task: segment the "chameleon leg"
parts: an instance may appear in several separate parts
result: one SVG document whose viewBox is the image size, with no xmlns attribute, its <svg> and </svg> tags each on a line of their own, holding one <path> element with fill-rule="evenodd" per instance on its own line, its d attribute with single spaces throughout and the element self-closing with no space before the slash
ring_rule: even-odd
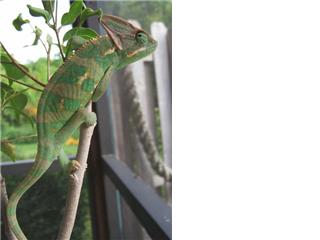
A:
<svg viewBox="0 0 320 240">
<path fill-rule="evenodd" d="M 74 131 L 79 128 L 82 123 L 84 123 L 90 126 L 94 125 L 96 122 L 96 114 L 93 112 L 87 112 L 85 108 L 80 108 L 70 119 L 56 134 L 56 142 L 59 143 L 65 143 L 67 139 L 71 136 Z"/>
<path fill-rule="evenodd" d="M 110 77 L 112 72 L 112 68 L 110 66 L 105 72 L 104 76 L 102 78 L 99 82 L 94 92 L 92 97 L 92 101 L 95 102 L 99 100 L 101 96 L 105 93 L 108 87 L 110 81 Z"/>
<path fill-rule="evenodd" d="M 64 169 L 67 169 L 69 165 L 70 162 L 68 157 L 66 153 L 65 153 L 63 148 L 61 148 L 61 150 L 58 156 L 59 161 L 61 165 Z"/>
</svg>

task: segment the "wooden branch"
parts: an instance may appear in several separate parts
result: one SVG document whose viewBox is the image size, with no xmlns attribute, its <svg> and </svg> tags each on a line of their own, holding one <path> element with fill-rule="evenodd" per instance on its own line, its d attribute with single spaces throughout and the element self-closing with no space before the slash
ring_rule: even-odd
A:
<svg viewBox="0 0 320 240">
<path fill-rule="evenodd" d="M 74 168 L 70 175 L 69 181 L 67 198 L 66 202 L 66 206 L 63 219 L 61 223 L 57 240 L 69 240 L 73 229 L 77 211 L 81 190 L 83 182 L 84 175 L 87 165 L 87 161 L 91 139 L 95 126 L 95 125 L 89 127 L 84 124 L 82 124 L 80 128 L 80 140 L 76 157 L 76 160 L 73 165 Z M 87 108 L 87 112 L 91 112 L 91 102 Z"/>
<path fill-rule="evenodd" d="M 27 84 L 20 81 L 7 76 L 2 74 L 0 74 L 0 76 L 1 76 L 10 80 L 18 83 L 25 86 L 30 88 L 34 90 L 42 92 L 43 90 L 37 88 Z"/>
<path fill-rule="evenodd" d="M 8 202 L 8 197 L 6 189 L 5 179 L 3 178 L 1 174 L 0 173 L 1 191 L 1 212 L 2 218 L 4 225 L 5 230 L 5 234 L 8 240 L 17 240 L 17 239 L 14 234 L 9 227 L 7 217 L 6 210 Z"/>
<path fill-rule="evenodd" d="M 7 50 L 2 43 L 0 43 L 2 47 L 7 54 L 10 59 L 12 62 L 12 64 L 16 66 L 19 70 L 25 74 L 31 79 L 40 85 L 44 87 L 45 87 L 45 84 L 44 84 L 36 78 L 33 76 L 17 62 L 11 55 Z"/>
</svg>

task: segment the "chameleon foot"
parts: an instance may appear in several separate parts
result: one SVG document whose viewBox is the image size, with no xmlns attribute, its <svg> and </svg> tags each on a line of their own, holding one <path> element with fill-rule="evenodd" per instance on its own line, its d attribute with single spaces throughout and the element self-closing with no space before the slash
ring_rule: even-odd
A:
<svg viewBox="0 0 320 240">
<path fill-rule="evenodd" d="M 70 164 L 70 173 L 72 174 L 76 172 L 81 166 L 77 160 L 72 160 Z"/>
<path fill-rule="evenodd" d="M 95 125 L 93 124 L 96 124 L 97 120 L 96 114 L 93 112 L 87 112 L 85 118 L 85 122 L 83 122 L 87 125 L 85 126 L 88 127 Z"/>
</svg>

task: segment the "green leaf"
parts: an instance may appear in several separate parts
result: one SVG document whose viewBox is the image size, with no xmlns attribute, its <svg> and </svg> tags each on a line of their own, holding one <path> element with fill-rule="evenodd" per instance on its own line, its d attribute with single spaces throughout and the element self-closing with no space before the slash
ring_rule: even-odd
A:
<svg viewBox="0 0 320 240">
<path fill-rule="evenodd" d="M 29 122 L 33 128 L 35 127 L 34 124 L 34 122 L 32 118 L 22 111 L 19 110 L 12 106 L 7 106 L 6 109 L 11 109 L 15 111 L 17 117 L 18 116 L 23 115 Z"/>
<path fill-rule="evenodd" d="M 62 16 L 61 21 L 61 25 L 65 25 L 72 24 L 80 14 L 83 6 L 83 2 L 82 0 L 78 0 L 73 2 L 70 7 L 69 12 L 66 13 Z"/>
<path fill-rule="evenodd" d="M 76 50 L 84 44 L 87 40 L 79 36 L 75 36 L 77 35 L 73 36 L 69 40 L 65 49 L 65 53 L 67 57 L 68 57 L 70 53 L 72 53 L 73 50 Z"/>
<path fill-rule="evenodd" d="M 3 82 L 0 82 L 1 92 L 1 94 L 6 92 L 7 93 L 13 93 L 14 91 L 12 87 L 7 84 Z"/>
<path fill-rule="evenodd" d="M 13 64 L 12 64 L 10 59 L 8 55 L 4 53 L 2 53 L 1 56 L 1 63 L 4 68 L 6 72 L 6 75 L 11 78 L 18 79 L 16 80 L 23 78 L 21 77 L 25 76 L 25 73 L 24 73 Z M 29 71 L 27 67 L 23 65 L 19 64 L 19 65 L 27 71 Z M 9 81 L 10 86 L 12 83 L 12 81 Z"/>
<path fill-rule="evenodd" d="M 0 82 L 1 94 L 1 105 L 2 105 L 6 98 L 13 94 L 14 92 L 14 91 L 11 86 L 10 86 L 7 84 L 3 82 Z M 4 107 L 3 105 L 2 108 Z"/>
<path fill-rule="evenodd" d="M 96 15 L 100 17 L 101 17 L 103 13 L 101 9 L 100 8 L 96 10 L 94 10 L 90 8 L 87 8 L 81 13 L 80 18 L 80 25 L 81 25 L 85 22 L 88 17 Z"/>
<path fill-rule="evenodd" d="M 52 15 L 54 11 L 55 4 L 55 0 L 42 0 L 42 2 L 44 9 L 50 13 Z"/>
<path fill-rule="evenodd" d="M 36 26 L 35 27 L 35 32 L 34 30 L 35 35 L 35 39 L 32 45 L 37 45 L 42 33 L 42 30 Z"/>
<path fill-rule="evenodd" d="M 14 19 L 12 23 L 16 30 L 18 31 L 22 31 L 22 30 L 21 26 L 25 24 L 31 22 L 27 19 L 22 19 L 21 13 L 16 17 L 18 18 Z"/>
<path fill-rule="evenodd" d="M 68 43 L 70 46 L 70 50 L 75 50 L 82 46 L 87 40 L 79 36 L 76 35 L 72 37 L 68 42 Z"/>
<path fill-rule="evenodd" d="M 8 142 L 4 141 L 2 141 L 1 144 L 1 152 L 2 152 L 8 156 L 12 161 L 15 161 L 16 160 L 15 147 L 14 145 Z"/>
<path fill-rule="evenodd" d="M 28 99 L 26 95 L 20 92 L 18 92 L 18 94 L 10 100 L 10 104 L 16 109 L 20 111 L 22 111 L 25 107 L 27 105 Z"/>
<path fill-rule="evenodd" d="M 62 47 L 64 54 L 67 54 L 68 48 L 68 46 L 64 46 L 64 44 Z M 67 57 L 67 56 L 66 55 L 66 57 Z"/>
<path fill-rule="evenodd" d="M 37 17 L 41 16 L 41 18 L 42 16 L 45 20 L 47 24 L 51 18 L 51 17 L 48 11 L 40 8 L 34 7 L 28 4 L 27 6 L 29 10 L 29 12 L 32 16 Z"/>
<path fill-rule="evenodd" d="M 78 36 L 83 38 L 87 40 L 97 37 L 98 35 L 94 30 L 87 28 L 81 27 L 78 27 L 74 28 L 65 33 L 64 38 L 63 36 L 63 41 L 68 41 L 73 36 Z"/>
</svg>

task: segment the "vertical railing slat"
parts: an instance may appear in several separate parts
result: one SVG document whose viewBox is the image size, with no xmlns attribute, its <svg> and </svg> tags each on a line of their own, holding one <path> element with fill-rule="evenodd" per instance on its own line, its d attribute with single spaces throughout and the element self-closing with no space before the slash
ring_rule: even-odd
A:
<svg viewBox="0 0 320 240">
<path fill-rule="evenodd" d="M 127 70 L 133 73 L 127 76 L 131 77 L 134 82 L 139 101 L 141 105 L 144 118 L 147 126 L 153 138 L 155 139 L 155 122 L 154 107 L 155 105 L 153 96 L 152 85 L 152 81 L 153 79 L 148 73 L 147 67 L 144 60 L 139 61 L 134 63 L 128 66 Z M 134 143 L 136 150 L 134 158 L 139 159 L 138 161 L 134 161 L 138 164 L 137 170 L 137 174 L 146 182 L 152 186 L 154 186 L 153 179 L 153 171 L 139 142 L 138 136 L 134 132 Z M 131 23 L 139 28 L 141 28 L 140 24 L 136 21 L 130 20 Z"/>
<path fill-rule="evenodd" d="M 157 40 L 158 44 L 157 49 L 154 54 L 154 65 L 156 80 L 159 106 L 161 123 L 162 134 L 162 138 L 164 153 L 164 160 L 171 168 L 172 164 L 172 115 L 171 102 L 172 104 L 171 95 L 171 79 L 169 65 L 168 60 L 169 62 L 167 35 L 168 30 L 162 22 L 154 22 L 151 26 L 151 32 L 153 37 Z"/>
</svg>

